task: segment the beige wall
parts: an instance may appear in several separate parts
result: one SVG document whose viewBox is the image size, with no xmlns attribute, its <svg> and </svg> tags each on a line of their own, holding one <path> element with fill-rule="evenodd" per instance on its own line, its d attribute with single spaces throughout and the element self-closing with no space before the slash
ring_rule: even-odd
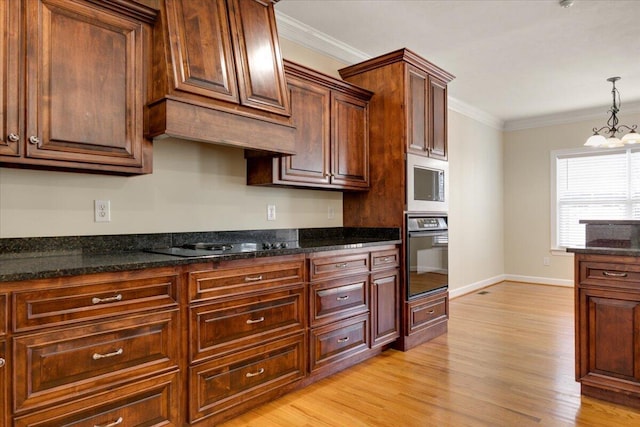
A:
<svg viewBox="0 0 640 427">
<path fill-rule="evenodd" d="M 449 219 L 450 227 L 449 262 L 450 270 L 449 282 L 451 294 L 455 296 L 500 281 L 504 272 L 503 215 L 503 153 L 502 132 L 454 111 L 449 110 L 449 154 L 451 195 Z"/>
<path fill-rule="evenodd" d="M 550 156 L 552 150 L 557 150 L 582 147 L 592 128 L 605 124 L 607 116 L 604 112 L 600 120 L 595 120 L 516 131 L 505 132 L 504 169 L 505 193 L 504 197 L 505 215 L 504 229 L 505 243 L 505 273 L 513 278 L 537 282 L 562 283 L 569 285 L 573 282 L 573 255 L 565 253 L 551 253 L 551 241 L 550 220 L 551 216 L 550 197 Z M 638 123 L 640 118 L 638 114 L 626 116 L 620 115 L 621 123 Z M 550 266 L 543 266 L 543 257 L 550 257 Z"/>
</svg>

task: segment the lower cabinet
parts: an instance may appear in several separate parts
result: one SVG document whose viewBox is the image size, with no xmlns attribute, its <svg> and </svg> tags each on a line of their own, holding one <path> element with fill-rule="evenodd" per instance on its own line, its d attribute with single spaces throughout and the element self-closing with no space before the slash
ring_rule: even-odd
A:
<svg viewBox="0 0 640 427">
<path fill-rule="evenodd" d="M 433 338 L 447 332 L 448 327 L 449 307 L 449 298 L 447 289 L 443 289 L 419 298 L 414 299 L 405 304 L 405 315 L 404 313 L 406 334 L 403 344 L 403 350 L 408 350 Z"/>
<path fill-rule="evenodd" d="M 400 335 L 400 318 L 399 314 L 400 306 L 400 274 L 399 269 L 395 268 L 394 269 L 380 272 L 372 273 L 371 278 L 371 305 L 375 308 L 371 313 L 371 347 L 377 347 L 395 341 Z"/>
<path fill-rule="evenodd" d="M 8 356 L 6 352 L 6 342 L 0 339 L 0 427 L 4 427 L 8 425 L 7 417 L 9 413 L 7 402 L 8 397 L 7 382 L 7 369 L 8 369 L 6 361 Z"/>
<path fill-rule="evenodd" d="M 601 256 L 576 254 L 576 291 L 576 380 L 580 382 L 582 393 L 594 397 L 640 408 L 640 259 L 631 257 Z"/>
</svg>

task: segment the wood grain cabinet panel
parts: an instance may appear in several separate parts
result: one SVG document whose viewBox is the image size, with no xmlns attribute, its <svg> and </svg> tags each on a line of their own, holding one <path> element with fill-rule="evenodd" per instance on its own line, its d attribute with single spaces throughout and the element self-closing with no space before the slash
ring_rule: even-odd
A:
<svg viewBox="0 0 640 427">
<path fill-rule="evenodd" d="M 22 153 L 23 145 L 19 139 L 23 137 L 22 129 L 24 125 L 21 111 L 24 106 L 19 88 L 19 81 L 22 53 L 19 49 L 24 36 L 16 24 L 21 20 L 23 4 L 22 0 L 4 1 L 0 3 L 0 43 L 0 58 L 2 58 L 2 66 L 0 66 L 0 107 L 2 114 L 0 118 L 0 160 L 5 156 L 18 156 Z"/>
<path fill-rule="evenodd" d="M 191 336 L 190 340 L 191 354 L 191 360 L 195 362 L 211 356 L 218 356 L 231 352 L 236 352 L 242 349 L 294 332 L 304 331 L 306 323 L 306 294 L 304 286 L 298 286 L 292 289 L 260 294 L 221 303 L 206 304 L 191 308 Z"/>
<path fill-rule="evenodd" d="M 124 426 L 142 427 L 152 426 L 181 425 L 178 410 L 176 404 L 180 387 L 178 373 L 172 372 L 141 381 L 119 389 L 64 405 L 59 405 L 51 409 L 23 416 L 17 417 L 14 426 L 19 427 L 52 427 L 67 426 L 71 427 Z"/>
<path fill-rule="evenodd" d="M 0 293 L 0 338 L 4 337 L 7 332 L 7 294 Z"/>
<path fill-rule="evenodd" d="M 309 255 L 309 281 L 322 280 L 346 276 L 354 274 L 369 272 L 370 261 L 368 252 L 351 252 L 347 251 L 342 253 L 314 254 Z"/>
<path fill-rule="evenodd" d="M 149 272 L 135 273 L 129 277 L 125 276 L 119 280 L 114 280 L 114 275 L 90 276 L 37 281 L 30 283 L 45 288 L 35 290 L 28 287 L 23 291 L 15 291 L 12 295 L 15 313 L 14 331 L 19 332 L 41 327 L 66 324 L 109 316 L 120 315 L 145 310 L 177 307 L 178 303 L 177 298 L 179 275 L 171 270 L 168 275 L 166 270 L 155 271 L 151 270 Z M 65 287 L 53 287 L 61 285 Z"/>
<path fill-rule="evenodd" d="M 247 157 L 247 183 L 251 185 L 269 185 L 326 189 L 351 190 L 367 190 L 369 185 L 369 103 L 372 93 L 365 90 L 291 62 L 285 61 L 285 70 L 291 105 L 291 122 L 295 127 L 295 141 L 296 155 L 273 159 L 261 157 Z"/>
<path fill-rule="evenodd" d="M 399 249 L 395 248 L 381 251 L 371 251 L 371 270 L 374 271 L 397 268 L 400 266 L 400 253 Z"/>
<path fill-rule="evenodd" d="M 311 325 L 315 326 L 339 320 L 355 315 L 365 313 L 369 310 L 369 296 L 368 287 L 369 279 L 368 274 L 327 281 L 312 283 L 310 301 Z"/>
<path fill-rule="evenodd" d="M 372 348 L 395 341 L 400 336 L 400 270 L 396 268 L 391 270 L 379 271 L 371 274 L 371 334 L 372 332 L 371 342 Z"/>
<path fill-rule="evenodd" d="M 15 367 L 14 372 L 14 392 L 15 410 L 17 411 L 67 400 L 71 397 L 86 393 L 95 393 L 152 373 L 177 367 L 179 350 L 176 339 L 178 335 L 177 311 L 168 311 L 133 317 L 115 321 L 96 323 L 86 326 L 51 332 L 45 332 L 15 337 L 14 342 Z"/>
<path fill-rule="evenodd" d="M 109 3 L 60 0 L 4 1 L 0 18 L 5 26 L 10 15 L 13 20 L 5 30 L 3 57 L 9 59 L 2 68 L 2 76 L 5 80 L 4 109 L 6 116 L 3 126 L 4 131 L 0 162 L 46 168 L 61 168 L 75 170 L 92 170 L 105 173 L 134 174 L 151 172 L 151 141 L 143 137 L 143 108 L 146 101 L 146 81 L 147 63 L 150 59 L 151 25 L 155 20 L 157 11 L 133 2 L 126 1 Z M 24 51 L 16 50 L 15 39 L 23 36 Z M 16 62 L 26 64 L 16 72 Z M 25 92 L 16 92 L 15 85 Z"/>
<path fill-rule="evenodd" d="M 10 394 L 7 381 L 8 374 L 7 373 L 9 369 L 7 363 L 8 356 L 7 351 L 7 345 L 5 340 L 0 339 L 0 427 L 4 427 L 10 425 L 8 419 L 10 412 L 8 402 Z"/>
<path fill-rule="evenodd" d="M 191 423 L 211 416 L 211 423 L 224 418 L 224 412 L 237 410 L 240 406 L 253 400 L 253 405 L 273 398 L 275 392 L 300 380 L 305 376 L 306 357 L 305 334 L 301 333 L 296 335 L 240 352 L 234 355 L 213 360 L 190 368 L 190 398 L 189 402 Z"/>
<path fill-rule="evenodd" d="M 363 315 L 353 317 L 343 321 L 331 323 L 331 324 L 312 329 L 310 339 L 310 353 L 311 361 L 310 368 L 312 373 L 315 371 L 349 358 L 366 351 L 369 347 L 369 318 L 368 313 Z"/>
</svg>

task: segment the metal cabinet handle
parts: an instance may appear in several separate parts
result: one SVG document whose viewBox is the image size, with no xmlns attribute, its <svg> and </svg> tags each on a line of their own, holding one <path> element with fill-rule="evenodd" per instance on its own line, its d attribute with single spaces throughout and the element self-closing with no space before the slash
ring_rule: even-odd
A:
<svg viewBox="0 0 640 427">
<path fill-rule="evenodd" d="M 118 294 L 112 297 L 100 298 L 96 297 L 92 298 L 92 303 L 94 304 L 98 304 L 112 302 L 121 301 L 122 299 L 122 294 Z"/>
<path fill-rule="evenodd" d="M 625 272 L 613 272 L 603 271 L 602 275 L 609 277 L 614 277 L 623 278 L 628 276 L 629 275 Z"/>
<path fill-rule="evenodd" d="M 266 319 L 263 317 L 258 318 L 260 319 L 250 319 L 246 320 L 246 324 L 253 324 L 262 322 Z"/>
<path fill-rule="evenodd" d="M 348 264 L 346 262 L 344 263 L 335 264 L 335 267 L 338 268 L 343 268 L 347 267 Z"/>
<path fill-rule="evenodd" d="M 250 282 L 259 281 L 263 279 L 263 276 L 261 275 L 252 277 L 249 276 L 245 277 L 245 282 Z"/>
<path fill-rule="evenodd" d="M 123 350 L 124 349 L 120 348 L 119 349 L 113 352 L 104 354 L 94 353 L 92 357 L 94 361 L 95 360 L 117 356 L 123 354 Z"/>
<path fill-rule="evenodd" d="M 40 140 L 37 136 L 33 135 L 29 137 L 29 141 L 30 143 L 35 145 L 40 144 L 41 141 Z"/>
<path fill-rule="evenodd" d="M 257 372 L 253 372 L 253 373 L 250 372 L 245 374 L 245 377 L 248 378 L 257 376 L 262 374 L 266 371 L 265 370 L 264 368 L 260 368 Z"/>
<path fill-rule="evenodd" d="M 4 358 L 0 358 L 0 368 L 4 367 L 6 363 L 5 359 Z"/>
<path fill-rule="evenodd" d="M 348 342 L 350 338 L 347 336 L 348 337 L 341 338 L 336 341 L 339 343 L 341 343 Z"/>
<path fill-rule="evenodd" d="M 346 296 L 342 296 L 336 297 L 337 302 L 338 301 L 344 301 L 348 299 L 349 299 L 349 295 L 344 295 Z"/>
<path fill-rule="evenodd" d="M 8 136 L 9 141 L 12 142 L 18 142 L 20 138 L 19 135 L 12 133 L 11 132 Z"/>
<path fill-rule="evenodd" d="M 428 314 L 434 314 L 435 312 L 435 310 L 431 309 L 433 310 L 428 311 Z"/>
<path fill-rule="evenodd" d="M 105 424 L 94 424 L 94 427 L 113 427 L 123 423 L 123 417 L 119 417 L 118 419 L 112 422 Z"/>
<path fill-rule="evenodd" d="M 383 262 L 388 262 L 392 259 L 389 257 L 384 257 L 383 260 Z"/>
</svg>

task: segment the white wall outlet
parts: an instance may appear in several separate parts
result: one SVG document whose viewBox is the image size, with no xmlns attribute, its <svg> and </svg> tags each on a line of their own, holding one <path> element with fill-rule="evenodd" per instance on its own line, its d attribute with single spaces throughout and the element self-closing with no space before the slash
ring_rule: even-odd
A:
<svg viewBox="0 0 640 427">
<path fill-rule="evenodd" d="M 267 205 L 267 220 L 270 221 L 275 221 L 276 219 L 276 206 L 274 205 Z"/>
<path fill-rule="evenodd" d="M 334 219 L 335 215 L 334 207 L 330 206 L 328 208 L 327 214 L 327 218 L 330 219 Z"/>
<path fill-rule="evenodd" d="M 550 266 L 550 258 L 548 257 L 543 257 L 543 265 L 546 266 Z"/>
<path fill-rule="evenodd" d="M 110 200 L 94 200 L 94 222 L 110 222 L 111 218 L 110 217 Z"/>
</svg>

